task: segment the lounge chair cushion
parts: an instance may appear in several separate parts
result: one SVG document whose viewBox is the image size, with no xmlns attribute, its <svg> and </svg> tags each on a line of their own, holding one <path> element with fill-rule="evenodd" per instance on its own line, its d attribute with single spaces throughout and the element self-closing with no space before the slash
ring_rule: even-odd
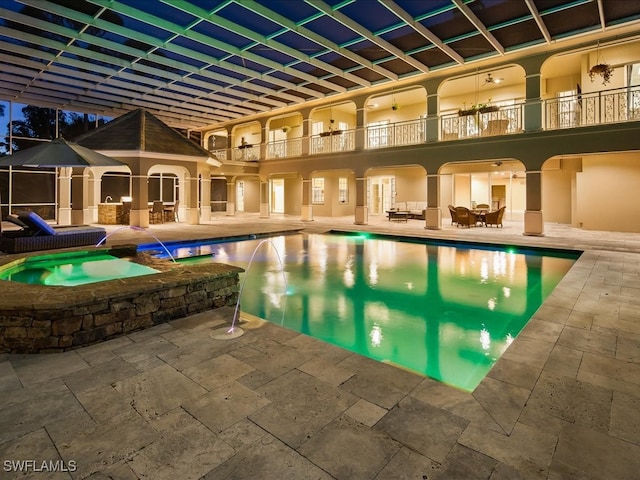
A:
<svg viewBox="0 0 640 480">
<path fill-rule="evenodd" d="M 28 211 L 17 213 L 18 220 L 20 220 L 23 224 L 27 225 L 30 230 L 32 230 L 34 235 L 56 235 L 56 230 L 44 220 L 44 219 L 34 212 Z"/>
</svg>

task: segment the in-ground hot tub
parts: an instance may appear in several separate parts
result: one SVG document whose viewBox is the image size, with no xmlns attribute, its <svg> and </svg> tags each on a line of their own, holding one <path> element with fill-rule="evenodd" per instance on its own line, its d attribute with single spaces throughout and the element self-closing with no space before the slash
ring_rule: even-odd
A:
<svg viewBox="0 0 640 480">
<path fill-rule="evenodd" d="M 126 258 L 144 267 L 145 274 L 68 286 L 24 283 L 0 279 L 0 287 L 3 293 L 0 297 L 0 352 L 29 353 L 62 351 L 108 339 L 137 330 L 218 307 L 236 305 L 241 268 L 218 263 L 203 265 L 181 265 L 170 261 L 155 259 L 146 254 L 136 252 L 136 246 L 98 247 L 93 247 L 58 253 L 52 252 L 22 255 L 11 255 L 0 258 L 0 272 L 14 270 L 24 264 L 36 263 L 46 257 L 47 261 L 69 263 L 70 258 L 87 259 L 94 255 L 106 255 L 120 259 Z M 45 280 L 52 274 L 41 273 Z"/>
</svg>

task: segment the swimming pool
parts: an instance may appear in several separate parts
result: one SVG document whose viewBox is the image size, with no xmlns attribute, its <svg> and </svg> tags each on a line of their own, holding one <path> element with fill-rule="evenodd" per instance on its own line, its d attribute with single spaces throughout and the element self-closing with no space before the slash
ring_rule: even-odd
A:
<svg viewBox="0 0 640 480">
<path fill-rule="evenodd" d="M 159 273 L 156 269 L 117 257 L 103 251 L 78 251 L 80 252 L 41 255 L 28 257 L 21 261 L 0 269 L 0 280 L 4 280 L 35 285 L 58 286 L 74 286 L 110 280 Z"/>
<path fill-rule="evenodd" d="M 222 262 L 246 268 L 241 300 L 243 311 L 377 360 L 397 365 L 469 391 L 474 389 L 526 324 L 541 304 L 578 258 L 579 252 L 524 250 L 478 245 L 453 244 L 414 239 L 399 240 L 380 236 L 325 234 L 298 234 L 279 236 L 266 240 L 256 239 L 228 242 L 168 245 L 171 254 L 185 262 Z M 252 264 L 247 265 L 255 252 Z"/>
</svg>

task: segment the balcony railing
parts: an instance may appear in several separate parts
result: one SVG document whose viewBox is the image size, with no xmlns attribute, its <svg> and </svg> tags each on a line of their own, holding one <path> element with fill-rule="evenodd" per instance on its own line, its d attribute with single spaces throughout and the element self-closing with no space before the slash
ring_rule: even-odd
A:
<svg viewBox="0 0 640 480">
<path fill-rule="evenodd" d="M 295 138 L 284 140 L 274 141 L 267 143 L 267 148 L 266 155 L 268 159 L 292 157 L 297 157 L 302 155 L 302 138 Z"/>
<path fill-rule="evenodd" d="M 640 86 L 628 87 L 574 95 L 544 100 L 545 124 L 545 129 L 557 129 L 640 120 Z"/>
<path fill-rule="evenodd" d="M 355 150 L 355 130 L 334 130 L 332 131 L 323 133 L 318 135 L 314 135 L 310 137 L 310 153 L 313 154 L 332 153 L 350 151 Z"/>
<path fill-rule="evenodd" d="M 426 119 L 416 119 L 407 121 L 384 125 L 366 126 L 366 148 L 371 149 L 423 143 L 426 141 Z"/>
<path fill-rule="evenodd" d="M 480 111 L 467 115 L 460 116 L 458 113 L 446 114 L 441 116 L 441 140 L 450 140 L 509 134 L 517 133 L 522 131 L 523 123 L 523 104 L 517 104 L 515 105 L 498 107 L 495 111 L 488 111 L 484 112 Z"/>
<path fill-rule="evenodd" d="M 215 150 L 209 150 L 209 152 L 213 158 L 215 158 L 220 161 L 224 161 L 228 160 L 227 153 L 227 149 L 219 149 Z"/>
<path fill-rule="evenodd" d="M 245 146 L 234 147 L 232 150 L 232 157 L 234 161 L 258 161 L 260 158 L 260 145 L 243 145 Z"/>
</svg>

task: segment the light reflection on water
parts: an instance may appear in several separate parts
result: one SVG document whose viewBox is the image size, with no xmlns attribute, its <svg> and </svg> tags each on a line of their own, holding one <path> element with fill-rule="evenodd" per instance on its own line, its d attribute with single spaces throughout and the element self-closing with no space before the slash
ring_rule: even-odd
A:
<svg viewBox="0 0 640 480">
<path fill-rule="evenodd" d="M 474 389 L 572 265 L 577 257 L 558 253 L 547 255 L 481 248 L 415 243 L 341 235 L 298 234 L 270 238 L 284 263 L 286 282 L 282 275 L 278 256 L 269 248 L 257 253 L 245 282 L 241 302 L 242 310 L 286 327 L 378 360 L 392 363 L 469 391 Z M 195 262 L 219 261 L 245 268 L 260 239 L 208 245 L 199 249 L 209 256 L 188 260 Z M 184 254 L 179 247 L 171 251 L 176 258 Z M 287 285 L 289 290 L 286 303 L 283 299 Z"/>
</svg>

